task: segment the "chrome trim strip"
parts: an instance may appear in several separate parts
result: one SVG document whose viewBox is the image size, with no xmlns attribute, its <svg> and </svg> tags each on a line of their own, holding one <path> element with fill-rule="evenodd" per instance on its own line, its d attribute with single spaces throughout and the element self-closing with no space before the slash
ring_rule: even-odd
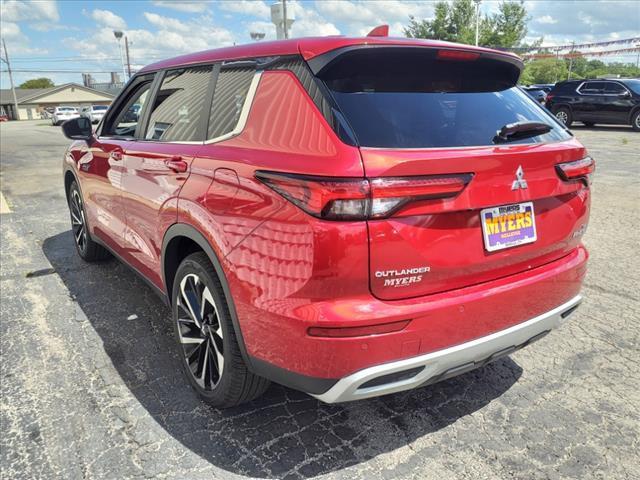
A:
<svg viewBox="0 0 640 480">
<path fill-rule="evenodd" d="M 121 137 L 98 137 L 101 139 L 109 139 L 113 138 L 117 139 L 121 139 L 129 141 L 139 141 L 157 143 L 191 145 L 204 145 L 216 143 L 229 139 L 238 135 L 244 130 L 248 117 L 257 89 L 263 71 L 256 71 L 253 77 L 237 123 L 234 129 L 230 132 L 221 136 L 204 141 L 169 141 L 142 139 L 135 138 L 131 139 L 124 139 Z"/>
<path fill-rule="evenodd" d="M 567 320 L 561 314 L 579 305 L 582 299 L 579 295 L 567 302 L 549 311 L 531 319 L 487 336 L 445 349 L 415 357 L 366 368 L 341 379 L 325 393 L 312 396 L 326 403 L 344 402 L 385 395 L 415 388 L 454 368 L 473 362 L 479 362 L 487 359 L 496 353 L 512 347 L 521 345 L 539 334 L 558 327 Z M 359 389 L 361 385 L 376 378 L 418 367 L 425 368 L 412 378 L 390 383 Z"/>
</svg>

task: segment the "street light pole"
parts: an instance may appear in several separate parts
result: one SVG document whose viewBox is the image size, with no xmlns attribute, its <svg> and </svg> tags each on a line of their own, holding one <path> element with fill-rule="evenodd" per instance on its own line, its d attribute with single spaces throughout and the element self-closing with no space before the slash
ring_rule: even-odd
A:
<svg viewBox="0 0 640 480">
<path fill-rule="evenodd" d="M 10 84 L 12 92 L 14 106 L 14 110 L 15 120 L 20 120 L 20 118 L 17 99 L 14 85 L 10 63 L 9 57 L 7 51 L 6 44 L 4 38 L 2 40 L 5 58 L 0 57 L 7 65 L 8 75 L 10 80 Z"/>
<path fill-rule="evenodd" d="M 118 43 L 120 56 L 122 65 L 123 77 L 123 81 L 126 82 L 127 78 L 126 70 L 125 67 L 125 63 L 122 49 L 121 40 L 123 36 L 123 32 L 119 30 L 114 30 L 113 32 L 116 39 Z"/>
<path fill-rule="evenodd" d="M 481 0 L 474 0 L 474 1 L 476 5 L 476 20 L 475 41 L 475 45 L 478 46 L 479 42 L 479 16 L 480 6 Z"/>
<path fill-rule="evenodd" d="M 125 43 L 126 61 L 127 67 L 128 79 L 132 78 L 131 77 L 131 65 L 130 61 L 129 50 L 128 37 L 126 36 L 123 38 L 125 39 Z"/>
</svg>

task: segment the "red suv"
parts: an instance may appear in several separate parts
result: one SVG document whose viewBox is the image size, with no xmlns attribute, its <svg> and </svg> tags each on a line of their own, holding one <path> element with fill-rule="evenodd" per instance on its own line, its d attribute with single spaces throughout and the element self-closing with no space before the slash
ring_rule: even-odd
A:
<svg viewBox="0 0 640 480">
<path fill-rule="evenodd" d="M 163 61 L 143 68 L 129 82 L 93 133 L 88 119 L 80 118 L 64 123 L 65 134 L 74 141 L 64 157 L 64 179 L 78 254 L 88 262 L 113 254 L 135 269 L 171 306 L 175 336 L 187 377 L 200 395 L 219 408 L 236 405 L 261 395 L 271 380 L 308 393 L 325 402 L 341 402 L 392 393 L 432 383 L 465 372 L 528 345 L 561 324 L 578 305 L 588 256 L 580 241 L 588 222 L 593 161 L 573 135 L 516 85 L 523 63 L 513 54 L 463 45 L 410 39 L 332 37 L 296 39 L 213 50 Z"/>
</svg>

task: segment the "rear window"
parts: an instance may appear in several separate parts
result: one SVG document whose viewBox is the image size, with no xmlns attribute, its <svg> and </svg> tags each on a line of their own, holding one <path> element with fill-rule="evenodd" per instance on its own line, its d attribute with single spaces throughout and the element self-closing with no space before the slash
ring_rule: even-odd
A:
<svg viewBox="0 0 640 480">
<path fill-rule="evenodd" d="M 549 124 L 552 128 L 548 134 L 518 140 L 510 143 L 531 143 L 556 141 L 569 138 L 569 134 L 543 109 L 525 93 L 515 86 L 519 73 L 517 66 L 492 58 L 448 59 L 438 58 L 437 49 L 382 49 L 370 48 L 343 54 L 318 73 L 329 89 L 356 136 L 358 143 L 363 146 L 385 148 L 416 148 L 482 146 L 492 144 L 497 131 L 507 124 L 523 121 L 537 121 Z"/>
<path fill-rule="evenodd" d="M 93 111 L 106 111 L 108 107 L 106 106 L 94 106 L 92 107 Z"/>
</svg>

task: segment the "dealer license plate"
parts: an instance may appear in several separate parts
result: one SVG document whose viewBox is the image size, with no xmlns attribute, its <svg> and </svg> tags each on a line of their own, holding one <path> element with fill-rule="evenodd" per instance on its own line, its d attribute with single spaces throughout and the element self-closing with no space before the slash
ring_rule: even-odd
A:
<svg viewBox="0 0 640 480">
<path fill-rule="evenodd" d="M 485 249 L 490 252 L 529 243 L 535 242 L 537 238 L 534 211 L 532 202 L 528 202 L 518 204 L 495 207 L 484 209 L 480 212 L 484 241 Z"/>
</svg>

